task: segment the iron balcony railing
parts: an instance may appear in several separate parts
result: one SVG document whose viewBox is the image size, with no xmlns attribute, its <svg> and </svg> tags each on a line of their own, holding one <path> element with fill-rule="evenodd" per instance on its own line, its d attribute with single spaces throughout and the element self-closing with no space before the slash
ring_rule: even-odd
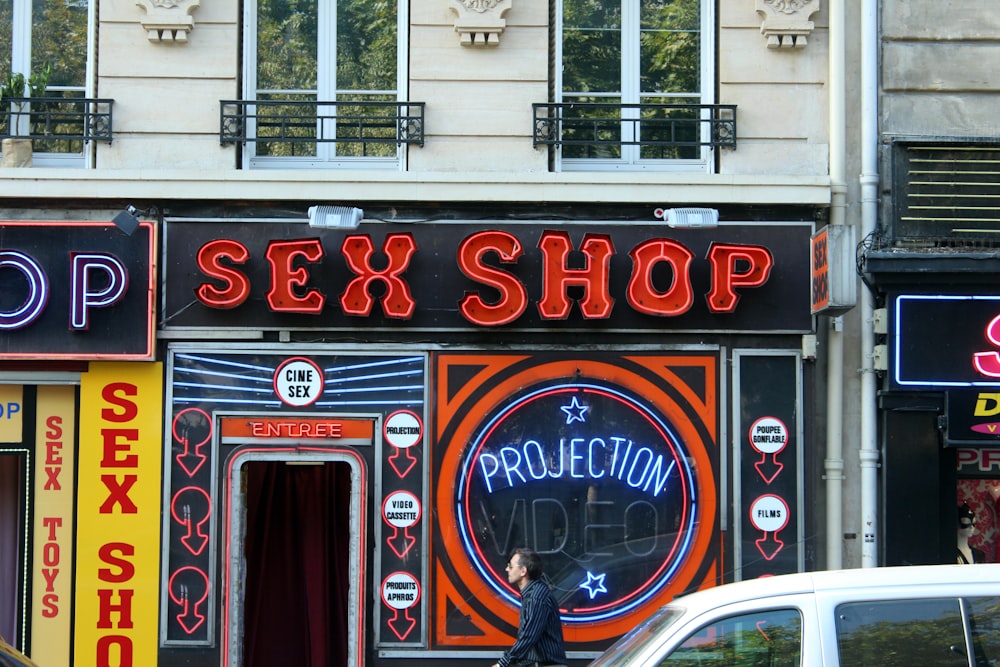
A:
<svg viewBox="0 0 1000 667">
<path fill-rule="evenodd" d="M 76 152 L 81 149 L 81 142 L 99 141 L 112 142 L 112 99 L 46 96 L 13 98 L 5 96 L 0 103 L 0 137 L 4 138 L 16 136 L 32 139 L 36 151 L 53 152 Z"/>
<path fill-rule="evenodd" d="M 385 144 L 409 144 L 424 145 L 424 102 L 396 101 L 224 100 L 219 103 L 221 108 L 220 137 L 221 143 L 311 144 L 319 142 L 326 143 L 349 144 L 362 148 L 355 154 L 366 155 L 363 146 Z"/>
<path fill-rule="evenodd" d="M 641 147 L 646 157 L 671 157 L 677 155 L 673 151 L 706 146 L 736 148 L 736 105 L 702 104 L 654 104 L 574 103 L 537 103 L 533 105 L 534 118 L 533 141 L 534 147 L 547 146 L 572 147 L 570 151 L 574 156 L 588 157 L 587 151 L 632 145 Z"/>
</svg>

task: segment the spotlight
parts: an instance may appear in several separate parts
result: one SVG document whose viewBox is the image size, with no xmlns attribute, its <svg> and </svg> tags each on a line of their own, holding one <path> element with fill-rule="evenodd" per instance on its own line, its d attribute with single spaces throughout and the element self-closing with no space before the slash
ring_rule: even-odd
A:
<svg viewBox="0 0 1000 667">
<path fill-rule="evenodd" d="M 314 227 L 336 229 L 357 229 L 364 215 L 363 209 L 340 206 L 310 206 L 308 210 L 309 226 Z"/>
<path fill-rule="evenodd" d="M 668 209 L 656 208 L 654 212 L 654 216 L 665 221 L 670 228 L 701 228 L 718 226 L 719 213 L 717 209 L 705 208 L 676 208 Z"/>
<path fill-rule="evenodd" d="M 129 236 L 133 234 L 139 226 L 140 222 L 136 215 L 138 209 L 132 205 L 128 205 L 124 210 L 115 215 L 112 221 L 122 232 Z"/>
</svg>

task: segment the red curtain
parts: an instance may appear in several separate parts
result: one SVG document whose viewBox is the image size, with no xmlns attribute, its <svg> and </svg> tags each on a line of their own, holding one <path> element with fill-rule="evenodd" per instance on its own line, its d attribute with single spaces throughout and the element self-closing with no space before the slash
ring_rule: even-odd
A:
<svg viewBox="0 0 1000 667">
<path fill-rule="evenodd" d="M 247 463 L 245 559 L 246 571 L 244 606 L 244 667 L 272 667 L 276 665 L 295 665 L 299 667 L 339 667 L 347 665 L 350 520 L 350 465 L 342 462 L 327 462 L 320 465 L 288 465 L 282 461 L 256 461 Z"/>
<path fill-rule="evenodd" d="M 23 508 L 21 502 L 23 492 L 21 474 L 24 459 L 18 455 L 0 455 L 0 634 L 10 643 L 16 645 L 19 639 L 16 632 L 18 616 L 19 569 L 22 541 L 20 531 Z"/>
</svg>

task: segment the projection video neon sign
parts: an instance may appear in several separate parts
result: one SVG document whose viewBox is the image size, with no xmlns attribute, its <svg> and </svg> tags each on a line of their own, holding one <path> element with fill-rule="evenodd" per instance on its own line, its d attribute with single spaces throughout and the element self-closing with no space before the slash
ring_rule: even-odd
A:
<svg viewBox="0 0 1000 667">
<path fill-rule="evenodd" d="M 516 604 L 517 595 L 503 576 L 503 560 L 491 556 L 526 544 L 543 554 L 546 574 L 559 602 L 564 621 L 580 623 L 614 618 L 644 603 L 670 580 L 691 549 L 698 509 L 694 476 L 689 456 L 670 425 L 636 397 L 610 384 L 570 383 L 536 388 L 510 403 L 483 425 L 465 454 L 456 491 L 460 539 L 483 580 L 501 596 Z"/>
</svg>

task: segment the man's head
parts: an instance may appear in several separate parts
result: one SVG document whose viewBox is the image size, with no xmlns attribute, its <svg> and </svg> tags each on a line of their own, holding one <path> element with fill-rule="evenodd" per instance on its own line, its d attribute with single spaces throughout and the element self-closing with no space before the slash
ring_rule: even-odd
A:
<svg viewBox="0 0 1000 667">
<path fill-rule="evenodd" d="M 518 548 L 512 554 L 506 567 L 508 582 L 521 590 L 528 582 L 539 578 L 542 574 L 542 565 L 540 557 L 534 550 L 526 548 Z"/>
</svg>

